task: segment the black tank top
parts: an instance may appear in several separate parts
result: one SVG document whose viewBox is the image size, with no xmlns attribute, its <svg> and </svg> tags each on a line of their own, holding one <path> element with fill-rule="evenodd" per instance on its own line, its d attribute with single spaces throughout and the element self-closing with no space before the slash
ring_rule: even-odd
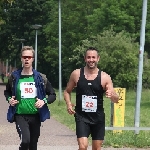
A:
<svg viewBox="0 0 150 150">
<path fill-rule="evenodd" d="M 97 77 L 93 80 L 87 80 L 85 77 L 84 72 L 84 68 L 81 68 L 80 71 L 80 75 L 79 79 L 77 83 L 76 92 L 76 104 L 75 109 L 76 113 L 75 116 L 76 120 L 82 120 L 89 123 L 95 123 L 106 120 L 105 119 L 105 117 L 103 105 L 103 94 L 104 92 L 103 88 L 101 84 L 101 71 L 99 70 Z M 85 95 L 91 97 L 97 97 L 97 108 L 96 112 L 85 112 L 82 108 L 82 103 L 83 95 Z"/>
</svg>

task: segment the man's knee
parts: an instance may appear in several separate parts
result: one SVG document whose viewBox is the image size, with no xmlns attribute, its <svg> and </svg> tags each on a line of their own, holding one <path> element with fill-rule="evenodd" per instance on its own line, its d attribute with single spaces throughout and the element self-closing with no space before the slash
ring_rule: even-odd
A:
<svg viewBox="0 0 150 150">
<path fill-rule="evenodd" d="M 88 146 L 88 138 L 86 137 L 81 137 L 83 138 L 78 138 L 78 140 L 79 150 L 87 150 Z"/>
<path fill-rule="evenodd" d="M 30 143 L 30 139 L 28 138 L 24 139 L 22 139 L 21 144 L 26 145 L 28 145 L 28 147 Z"/>
<path fill-rule="evenodd" d="M 20 145 L 20 146 L 19 150 L 27 150 L 29 147 L 30 141 L 28 140 L 23 140 Z"/>
</svg>

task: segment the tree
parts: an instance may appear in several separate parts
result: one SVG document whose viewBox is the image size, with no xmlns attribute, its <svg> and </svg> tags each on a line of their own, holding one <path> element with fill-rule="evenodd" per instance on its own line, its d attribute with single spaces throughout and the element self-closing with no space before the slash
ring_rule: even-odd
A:
<svg viewBox="0 0 150 150">
<path fill-rule="evenodd" d="M 100 61 L 98 65 L 101 69 L 111 75 L 113 81 L 115 86 L 117 87 L 132 88 L 135 86 L 136 82 L 137 73 L 138 57 L 138 44 L 133 42 L 135 41 L 129 36 L 129 34 L 124 31 L 123 31 L 119 33 L 114 32 L 113 29 L 111 29 L 105 31 L 98 35 L 86 40 L 83 40 L 82 45 L 78 46 L 74 51 L 74 55 L 70 59 L 71 61 L 75 63 L 76 61 L 76 65 L 81 67 L 84 63 L 83 57 L 85 49 L 92 45 L 98 49 L 100 54 Z"/>
<path fill-rule="evenodd" d="M 55 86 L 58 87 L 58 76 L 59 69 L 58 60 L 59 56 L 58 52 L 59 46 L 58 41 L 59 43 L 58 20 L 58 1 L 52 0 L 20 0 L 22 1 L 16 0 L 10 5 L 7 0 L 3 1 L 3 5 L 1 2 L 0 13 L 0 20 L 2 19 L 0 26 L 0 47 L 1 59 L 11 58 L 13 64 L 13 60 L 17 60 L 17 65 L 21 66 L 19 55 L 21 47 L 21 43 L 15 39 L 26 38 L 25 45 L 30 45 L 34 47 L 35 43 L 35 32 L 30 25 L 36 24 L 40 24 L 43 26 L 38 31 L 38 70 L 46 74 Z M 110 29 L 113 24 L 114 33 L 120 33 L 123 29 L 127 33 L 127 37 L 132 37 L 138 41 L 139 41 L 139 36 L 141 23 L 142 5 L 142 1 L 131 0 L 93 0 L 91 1 L 87 0 L 83 1 L 75 0 L 77 1 L 71 0 L 67 1 L 65 0 L 61 2 L 62 14 L 62 39 L 61 37 L 62 45 L 62 85 L 65 86 L 68 78 L 68 75 L 77 67 L 75 63 L 67 58 L 71 58 L 74 53 L 73 50 L 77 48 L 79 45 L 81 46 L 83 40 L 90 43 L 92 38 L 97 37 L 97 33 L 99 36 L 104 31 Z M 147 19 L 146 38 L 146 44 L 145 49 L 148 53 L 149 49 L 149 20 L 149 12 Z M 119 57 L 119 54 L 114 53 L 114 57 Z M 120 53 L 125 49 L 120 47 Z M 118 75 L 118 80 L 123 77 Z M 105 51 L 104 55 L 108 55 Z M 82 57 L 79 52 L 79 57 Z M 150 6 L 148 3 L 148 10 Z M 116 45 L 114 48 L 118 48 Z"/>
<path fill-rule="evenodd" d="M 1 25 L 1 30 L 0 35 L 1 39 L 0 40 L 2 44 L 0 46 L 1 53 L 4 59 L 8 57 L 8 54 L 15 59 L 16 59 L 14 55 L 12 54 L 16 54 L 16 57 L 19 57 L 18 53 L 19 53 L 21 48 L 21 43 L 18 41 L 16 40 L 19 39 L 23 38 L 26 40 L 25 43 L 26 45 L 30 45 L 34 47 L 35 39 L 35 32 L 32 28 L 31 26 L 38 23 L 39 24 L 44 25 L 43 17 L 45 13 L 44 10 L 43 6 L 45 2 L 44 0 L 33 0 L 32 2 L 29 0 L 24 0 L 20 1 L 16 0 L 15 1 L 12 6 L 6 2 L 5 2 L 1 5 L 2 7 L 1 15 L 3 19 L 5 22 L 5 24 Z M 39 48 L 43 46 L 44 47 L 45 39 L 43 33 L 42 35 L 39 29 L 38 35 L 40 35 L 38 38 L 39 42 L 38 43 Z M 19 46 L 16 45 L 20 44 Z M 40 48 L 43 49 L 45 49 L 44 48 Z"/>
<path fill-rule="evenodd" d="M 141 1 L 131 0 L 133 1 L 127 0 L 107 0 L 101 4 L 100 7 L 93 10 L 93 14 L 87 16 L 88 23 L 90 27 L 92 33 L 98 33 L 104 30 L 109 29 L 113 24 L 114 26 L 114 31 L 116 32 L 120 32 L 123 30 L 132 34 L 137 34 L 139 35 L 140 24 L 142 9 L 142 5 Z M 136 8 L 135 6 L 136 4 Z"/>
</svg>

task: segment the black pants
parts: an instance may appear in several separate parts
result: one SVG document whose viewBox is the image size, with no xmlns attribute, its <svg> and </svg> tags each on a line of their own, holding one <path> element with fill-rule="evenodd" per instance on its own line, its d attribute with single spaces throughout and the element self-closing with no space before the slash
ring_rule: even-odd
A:
<svg viewBox="0 0 150 150">
<path fill-rule="evenodd" d="M 40 128 L 41 124 L 39 114 L 35 114 L 37 115 L 15 115 L 16 127 L 18 133 L 20 138 L 21 142 L 19 149 L 20 150 L 37 150 L 37 145 L 38 139 L 40 135 Z"/>
</svg>

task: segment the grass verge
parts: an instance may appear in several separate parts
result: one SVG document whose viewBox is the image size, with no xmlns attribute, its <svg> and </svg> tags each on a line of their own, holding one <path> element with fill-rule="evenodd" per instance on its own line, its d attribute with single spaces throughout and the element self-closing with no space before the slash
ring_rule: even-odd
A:
<svg viewBox="0 0 150 150">
<path fill-rule="evenodd" d="M 106 147 L 111 147 L 109 146 L 116 147 L 136 147 L 141 148 L 145 147 L 150 147 L 150 131 L 139 131 L 141 132 L 137 135 L 133 132 L 135 131 L 124 131 L 121 133 L 115 133 L 114 135 L 113 131 L 106 131 L 105 140 L 103 146 Z M 54 103 L 49 106 L 51 111 L 51 116 L 57 120 L 58 121 L 67 126 L 72 130 L 75 131 L 75 125 L 74 116 L 72 116 L 67 113 L 66 106 L 66 105 L 63 99 L 60 103 L 57 98 L 57 100 Z M 130 127 L 134 127 L 134 120 L 135 102 L 136 92 L 134 91 L 128 91 L 126 92 L 125 111 L 125 126 Z M 140 121 L 140 127 L 150 127 L 150 116 L 149 118 L 150 110 L 150 100 L 149 102 L 150 96 L 150 90 L 143 90 L 142 95 L 141 102 Z M 111 107 L 109 99 L 104 99 L 104 106 L 106 117 L 106 126 L 109 127 L 110 125 L 110 107 Z M 71 98 L 72 96 L 72 103 L 76 104 L 75 103 L 75 93 L 72 93 Z"/>
</svg>

